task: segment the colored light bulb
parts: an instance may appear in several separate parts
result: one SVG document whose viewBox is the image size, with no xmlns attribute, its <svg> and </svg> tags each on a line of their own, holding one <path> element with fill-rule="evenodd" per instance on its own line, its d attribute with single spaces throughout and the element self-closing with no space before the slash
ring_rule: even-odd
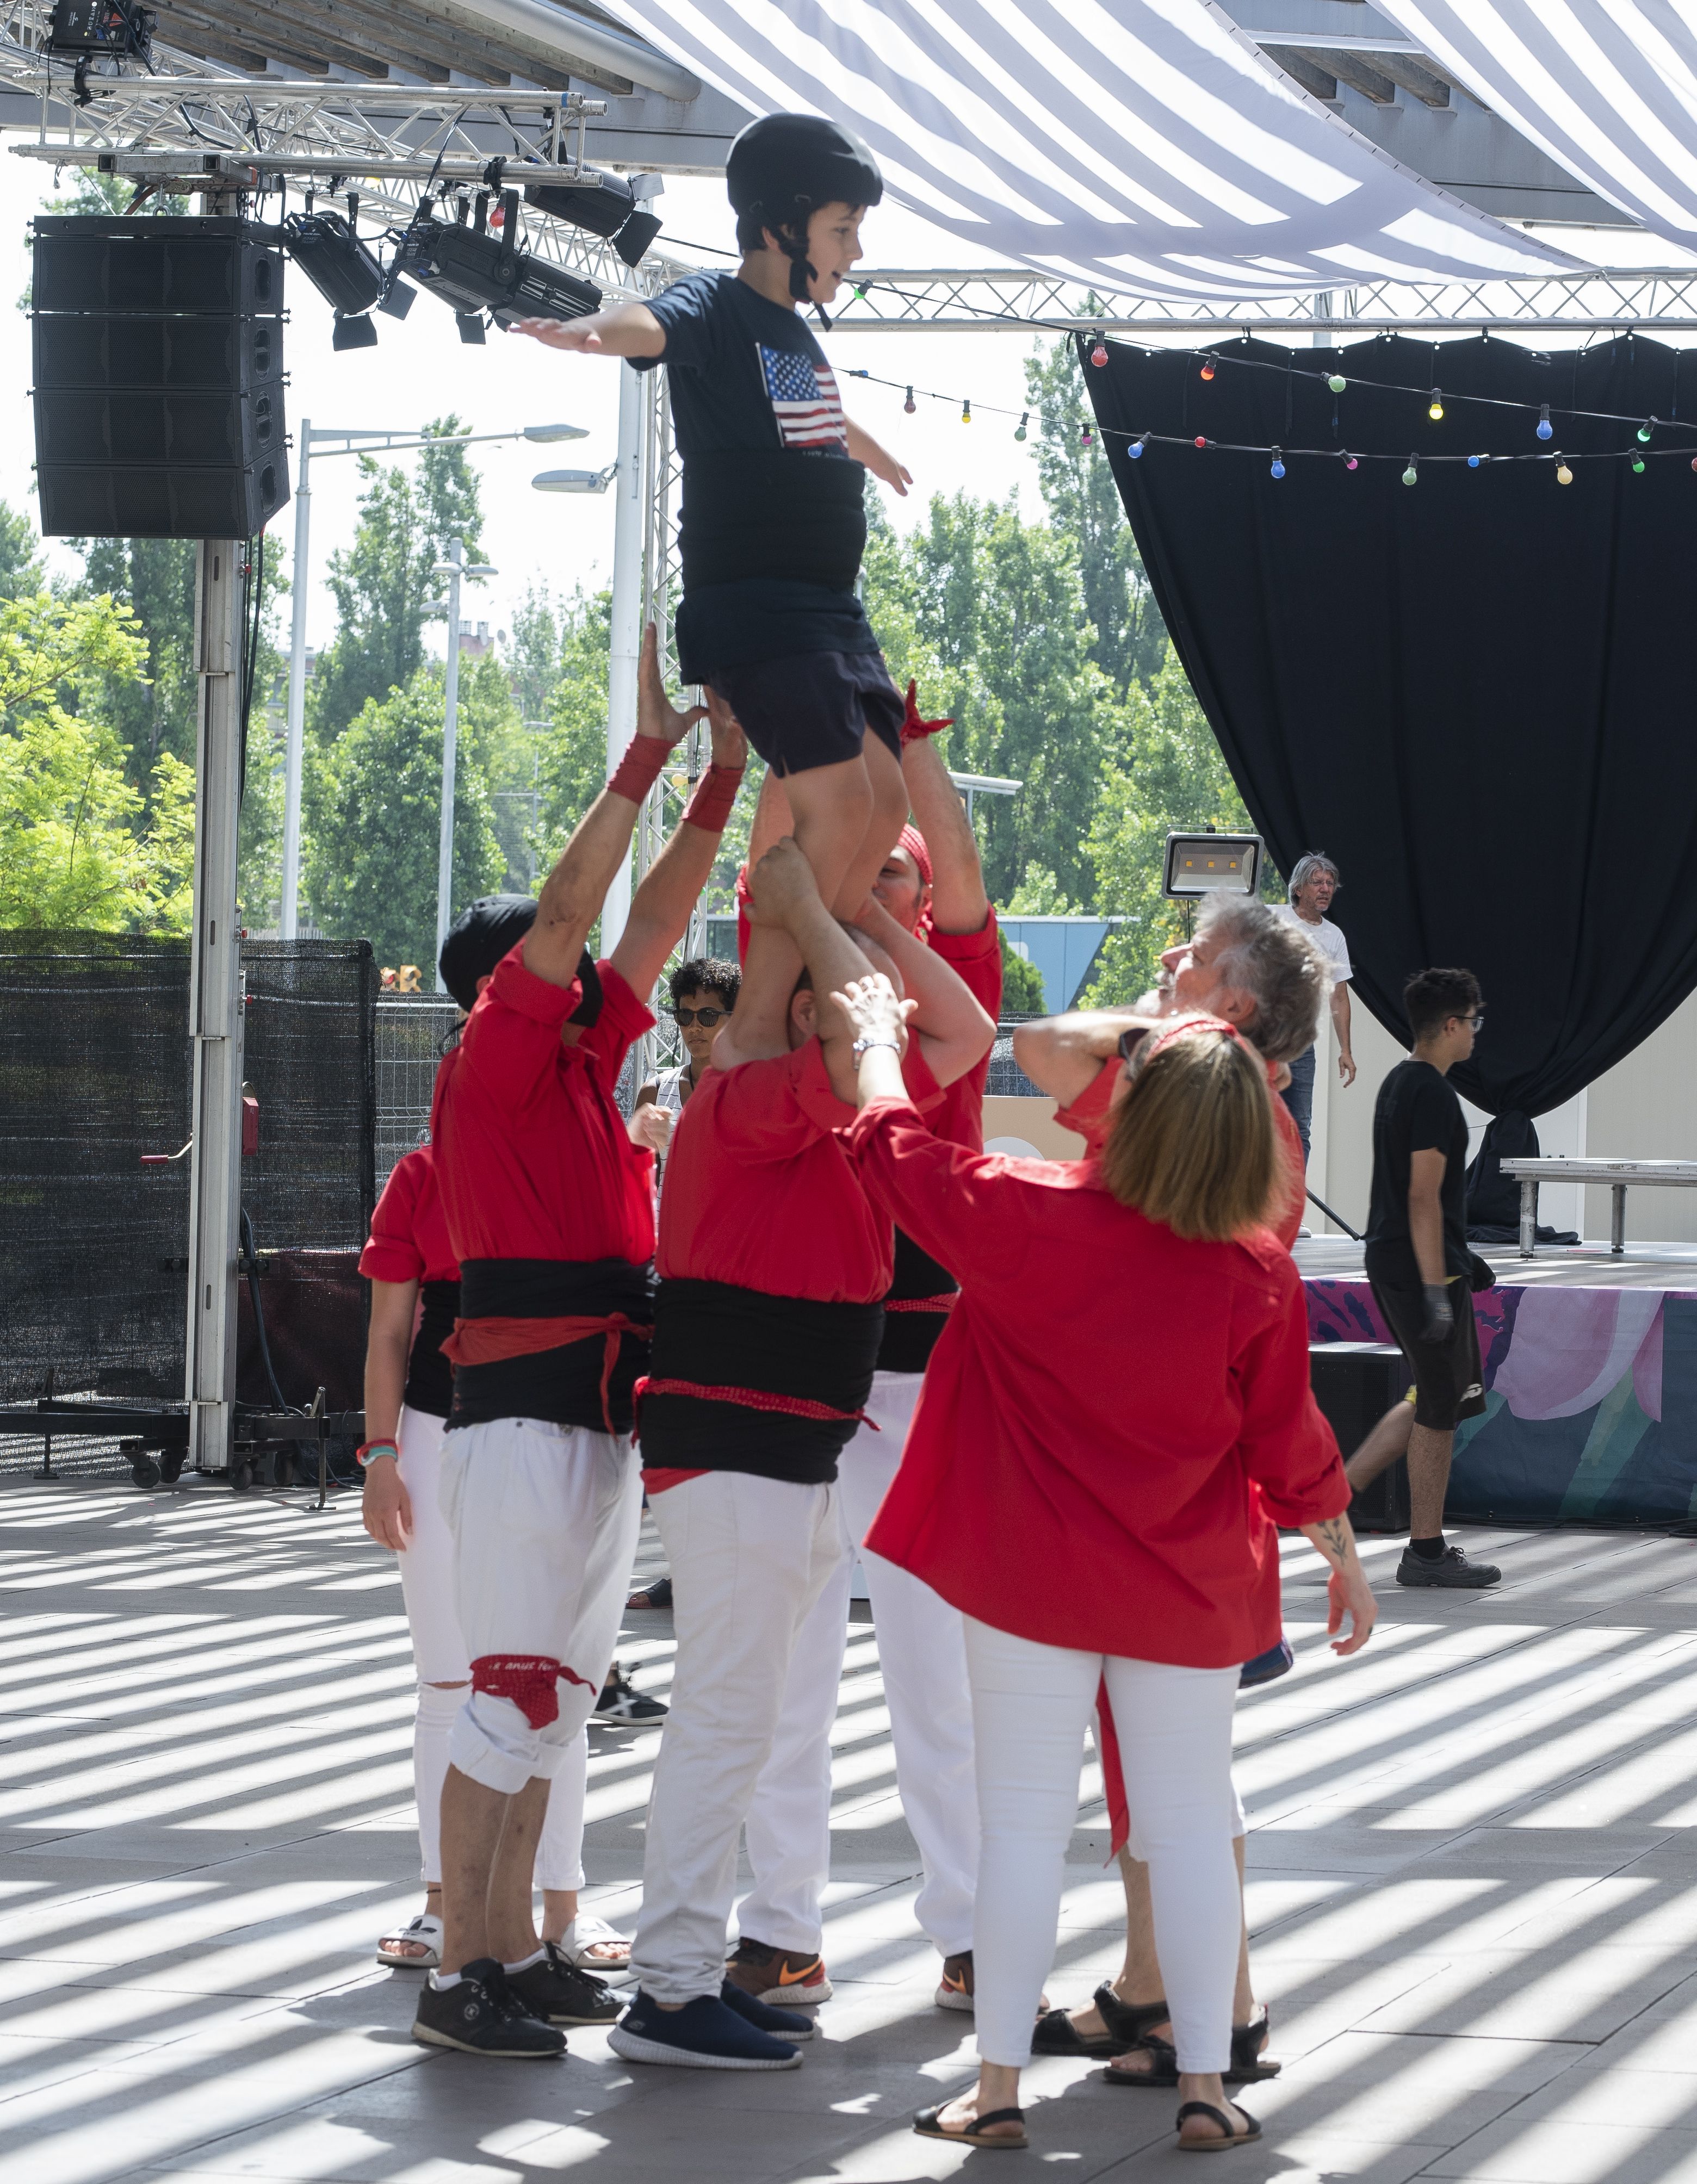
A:
<svg viewBox="0 0 1697 2184">
<path fill-rule="evenodd" d="M 1636 437 L 1640 443 L 1647 443 L 1650 442 L 1655 421 L 1653 417 L 1638 428 Z"/>
<path fill-rule="evenodd" d="M 1631 466 L 1634 473 L 1642 474 L 1646 467 L 1644 460 L 1641 454 L 1635 452 L 1633 455 Z"/>
<path fill-rule="evenodd" d="M 1444 414 L 1440 389 L 1435 387 L 1432 390 L 1428 412 L 1429 417 L 1435 421 L 1442 419 Z"/>
<path fill-rule="evenodd" d="M 1339 394 L 1345 391 L 1347 382 L 1343 375 L 1334 373 L 1328 377 L 1327 384 L 1330 390 L 1335 394 Z"/>
<path fill-rule="evenodd" d="M 1208 359 L 1203 365 L 1200 370 L 1200 378 L 1205 382 L 1210 382 L 1215 377 L 1215 365 L 1212 359 Z"/>
<path fill-rule="evenodd" d="M 1470 455 L 1467 459 L 1468 466 L 1477 470 L 1481 465 L 1483 459 L 1481 455 L 1475 454 Z"/>
<path fill-rule="evenodd" d="M 1142 459 L 1150 437 L 1149 433 L 1146 432 L 1131 440 L 1126 450 L 1129 457 L 1134 460 Z"/>
<path fill-rule="evenodd" d="M 1286 475 L 1286 467 L 1280 450 L 1276 448 L 1272 451 L 1272 460 L 1270 466 L 1270 476 L 1274 480 L 1282 480 Z"/>
<path fill-rule="evenodd" d="M 969 398 L 963 401 L 961 420 L 961 423 L 969 425 L 972 421 L 971 406 Z"/>
<path fill-rule="evenodd" d="M 1093 366 L 1099 369 L 1106 366 L 1108 361 L 1108 354 L 1103 340 L 1099 335 L 1091 353 L 1090 361 Z"/>
<path fill-rule="evenodd" d="M 1345 466 L 1347 470 L 1353 472 L 1358 468 L 1358 459 L 1352 454 L 1345 457 Z"/>
<path fill-rule="evenodd" d="M 1022 412 L 1019 421 L 1013 436 L 1016 441 L 1023 443 L 1027 439 L 1027 428 L 1029 412 Z"/>
<path fill-rule="evenodd" d="M 1089 448 L 1093 443 L 1093 433 L 1091 426 L 1087 423 L 1081 427 L 1080 446 Z"/>
<path fill-rule="evenodd" d="M 1564 460 L 1559 460 L 1555 474 L 1558 483 L 1564 486 L 1571 484 L 1573 481 L 1573 472 Z"/>
<path fill-rule="evenodd" d="M 1536 428 L 1536 435 L 1541 440 L 1547 441 L 1553 436 L 1553 429 L 1549 419 L 1549 404 L 1541 405 L 1539 421 Z"/>
<path fill-rule="evenodd" d="M 906 414 L 912 415 L 917 411 L 917 405 L 911 385 L 907 390 L 903 407 Z"/>
<path fill-rule="evenodd" d="M 1192 444 L 1198 449 L 1203 449 L 1207 447 L 1208 443 L 1205 436 L 1197 435 Z"/>
<path fill-rule="evenodd" d="M 1408 465 L 1402 475 L 1402 481 L 1405 486 L 1412 487 L 1417 483 L 1417 455 L 1411 454 Z"/>
</svg>

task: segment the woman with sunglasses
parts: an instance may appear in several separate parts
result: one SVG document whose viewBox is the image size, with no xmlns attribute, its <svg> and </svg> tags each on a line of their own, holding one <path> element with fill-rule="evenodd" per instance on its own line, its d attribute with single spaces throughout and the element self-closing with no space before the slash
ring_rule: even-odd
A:
<svg viewBox="0 0 1697 2184">
<path fill-rule="evenodd" d="M 915 2118 L 919 2134 L 977 2146 L 1025 2143 L 1018 2087 L 1055 1945 L 1065 1854 L 1077 1814 L 1083 1739 L 1102 1680 L 1112 1698 L 1132 1821 L 1150 1865 L 1155 1929 L 1177 2053 L 1180 2148 L 1225 2151 L 1259 2137 L 1259 2125 L 1225 2097 L 1240 1933 L 1230 1756 L 1238 1669 L 1277 1636 L 1277 1602 L 1263 1574 L 1278 1562 L 1278 1526 L 1300 1528 L 1331 1566 L 1331 1624 L 1345 1654 L 1365 1643 L 1376 1613 L 1346 1516 L 1349 1496 L 1333 1436 L 1312 1401 L 1302 1286 L 1288 1255 L 1264 1228 L 1283 1178 L 1264 1063 L 1231 1022 L 1183 1017 L 1133 1029 L 1100 1155 L 1075 1163 L 976 1156 L 932 1134 L 906 1095 L 900 1068 L 907 1010 L 876 976 L 835 997 L 854 1024 L 859 1114 L 848 1141 L 869 1197 L 960 1280 L 960 1300 L 935 1349 L 901 1465 L 867 1545 L 927 1582 L 965 1614 L 982 1841 L 973 1951 L 980 2074 L 976 2087 Z"/>
</svg>

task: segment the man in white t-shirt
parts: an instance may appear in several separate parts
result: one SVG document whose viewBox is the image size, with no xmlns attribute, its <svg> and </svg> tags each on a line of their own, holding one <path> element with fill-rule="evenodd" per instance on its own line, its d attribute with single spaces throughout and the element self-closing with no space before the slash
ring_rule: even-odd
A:
<svg viewBox="0 0 1697 2184">
<path fill-rule="evenodd" d="M 1306 853 L 1296 864 L 1289 883 L 1289 906 L 1278 906 L 1278 914 L 1299 923 L 1326 959 L 1331 975 L 1331 1011 L 1338 1047 L 1338 1071 L 1343 1087 L 1353 1084 L 1357 1072 L 1351 1049 L 1350 1007 L 1348 987 L 1353 974 L 1347 941 L 1342 931 L 1326 914 L 1341 883 L 1336 865 L 1322 852 Z M 1297 1124 L 1306 1162 L 1309 1150 L 1316 1051 L 1312 1045 L 1290 1064 L 1291 1083 L 1282 1095 Z"/>
</svg>

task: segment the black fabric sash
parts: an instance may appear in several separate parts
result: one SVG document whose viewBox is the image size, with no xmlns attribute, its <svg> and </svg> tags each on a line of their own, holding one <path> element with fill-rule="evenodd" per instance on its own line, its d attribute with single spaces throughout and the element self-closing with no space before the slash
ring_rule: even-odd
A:
<svg viewBox="0 0 1697 2184">
<path fill-rule="evenodd" d="M 684 590 L 756 578 L 807 582 L 851 593 L 859 571 L 867 536 L 863 466 L 855 461 L 819 456 L 797 449 L 728 450 L 691 456 L 685 465 L 678 537 Z"/>
<path fill-rule="evenodd" d="M 646 1340 L 628 1333 L 622 1336 L 603 1410 L 602 1385 L 606 1341 L 600 1334 L 543 1351 L 455 1368 L 450 1428 L 522 1417 L 605 1432 L 609 1415 L 617 1433 L 633 1429 L 632 1389 L 649 1362 Z M 472 1261 L 461 1264 L 461 1319 L 598 1318 L 620 1312 L 645 1326 L 653 1320 L 653 1267 L 616 1259 L 588 1262 L 530 1260 Z"/>
<path fill-rule="evenodd" d="M 640 1448 L 645 1465 L 666 1468 L 737 1470 L 807 1484 L 828 1483 L 836 1476 L 836 1457 L 857 1429 L 855 1418 L 870 1393 L 884 1316 L 883 1304 L 829 1303 L 773 1295 L 718 1283 L 669 1279 L 661 1283 L 656 1305 L 651 1378 L 750 1389 L 821 1403 L 848 1414 L 841 1419 L 816 1420 L 755 1410 L 743 1404 L 684 1396 L 646 1394 L 642 1403 Z"/>
<path fill-rule="evenodd" d="M 446 1420 L 452 1407 L 454 1368 L 441 1353 L 441 1345 L 451 1336 L 460 1309 L 461 1285 L 456 1280 L 423 1283 L 421 1294 L 423 1309 L 410 1355 L 403 1400 L 407 1408 Z"/>
<path fill-rule="evenodd" d="M 887 1312 L 876 1367 L 881 1371 L 924 1373 L 948 1318 L 946 1312 Z M 895 1231 L 893 1279 L 886 1302 L 952 1295 L 959 1288 L 953 1276 L 898 1228 Z"/>
</svg>

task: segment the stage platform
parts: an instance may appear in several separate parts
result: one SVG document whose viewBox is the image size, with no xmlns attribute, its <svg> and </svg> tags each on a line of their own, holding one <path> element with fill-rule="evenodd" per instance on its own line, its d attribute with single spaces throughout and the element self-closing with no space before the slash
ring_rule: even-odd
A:
<svg viewBox="0 0 1697 2184">
<path fill-rule="evenodd" d="M 1449 1510 L 1456 1518 L 1482 1522 L 1622 1524 L 1666 1528 L 1697 1521 L 1697 1253 L 1684 1245 L 1634 1245 L 1617 1257 L 1599 1240 L 1570 1247 L 1542 1247 L 1527 1261 L 1513 1244 L 1477 1247 L 1498 1276 L 1495 1287 L 1475 1295 L 1488 1411 L 1458 1431 Z M 1307 1290 L 1310 1336 L 1315 1343 L 1389 1340 L 1365 1279 L 1363 1247 L 1344 1238 L 1302 1238 L 1293 1253 Z"/>
</svg>

